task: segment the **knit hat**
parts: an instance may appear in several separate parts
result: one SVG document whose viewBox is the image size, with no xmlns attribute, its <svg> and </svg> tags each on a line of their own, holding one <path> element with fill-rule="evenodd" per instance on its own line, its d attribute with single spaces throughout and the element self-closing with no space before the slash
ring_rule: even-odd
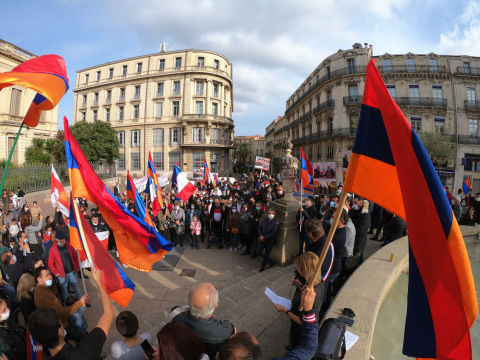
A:
<svg viewBox="0 0 480 360">
<path fill-rule="evenodd" d="M 65 235 L 63 231 L 57 231 L 56 234 L 56 239 L 59 240 L 65 239 Z"/>
</svg>

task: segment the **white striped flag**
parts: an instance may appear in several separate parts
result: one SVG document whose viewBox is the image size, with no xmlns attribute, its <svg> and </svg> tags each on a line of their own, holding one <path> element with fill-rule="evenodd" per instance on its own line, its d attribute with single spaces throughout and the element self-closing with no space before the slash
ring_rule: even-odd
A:
<svg viewBox="0 0 480 360">
<path fill-rule="evenodd" d="M 70 212 L 68 200 L 67 195 L 63 186 L 52 164 L 51 171 L 51 199 L 52 205 L 55 209 L 58 203 L 59 210 L 66 216 L 70 216 Z"/>
</svg>

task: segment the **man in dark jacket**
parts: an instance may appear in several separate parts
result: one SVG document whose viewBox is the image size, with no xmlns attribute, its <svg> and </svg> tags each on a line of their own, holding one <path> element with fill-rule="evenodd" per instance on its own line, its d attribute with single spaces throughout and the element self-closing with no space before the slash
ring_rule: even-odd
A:
<svg viewBox="0 0 480 360">
<path fill-rule="evenodd" d="M 370 215 L 368 211 L 368 207 L 364 207 L 364 199 L 356 194 L 353 200 L 353 206 L 350 211 L 349 216 L 355 226 L 356 233 L 355 238 L 354 251 L 354 255 L 359 258 L 359 265 L 363 264 L 363 252 L 366 246 L 368 229 L 370 222 Z"/>
<path fill-rule="evenodd" d="M 321 220 L 317 219 L 312 219 L 305 221 L 306 232 L 311 242 L 310 251 L 315 253 L 319 258 L 323 250 L 327 237 L 323 229 Z M 328 277 L 330 274 L 333 264 L 333 245 L 331 244 L 324 260 L 321 270 L 322 278 L 325 282 L 328 281 Z"/>
<path fill-rule="evenodd" d="M 404 236 L 407 229 L 407 225 L 405 221 L 399 217 L 393 214 L 393 216 L 386 226 L 387 230 L 385 237 L 385 241 L 383 245 L 386 245 Z M 387 214 L 390 213 L 387 209 Z"/>
<path fill-rule="evenodd" d="M 276 240 L 276 234 L 278 230 L 279 226 L 279 222 L 275 218 L 275 210 L 271 208 L 268 212 L 268 218 L 264 219 L 261 223 L 258 229 L 258 236 L 259 242 L 257 250 L 257 255 L 263 258 L 263 260 L 260 268 L 260 272 L 264 271 L 267 261 L 271 269 L 274 265 L 275 261 L 269 257 L 271 251 Z M 265 253 L 262 252 L 265 250 Z"/>
<path fill-rule="evenodd" d="M 258 201 L 253 208 L 250 216 L 252 223 L 246 245 L 246 250 L 240 255 L 249 255 L 250 253 L 252 241 L 255 247 L 253 253 L 252 258 L 256 258 L 256 251 L 258 239 L 258 232 L 259 224 L 264 213 L 262 209 L 262 202 Z"/>
<path fill-rule="evenodd" d="M 305 225 L 305 221 L 316 218 L 317 216 L 317 211 L 313 204 L 313 197 L 309 197 L 305 199 L 305 205 L 301 207 L 297 213 L 296 218 L 297 223 L 299 223 L 299 255 L 304 252 L 304 244 L 305 246 L 305 252 L 310 251 L 310 240 L 307 234 Z"/>
</svg>

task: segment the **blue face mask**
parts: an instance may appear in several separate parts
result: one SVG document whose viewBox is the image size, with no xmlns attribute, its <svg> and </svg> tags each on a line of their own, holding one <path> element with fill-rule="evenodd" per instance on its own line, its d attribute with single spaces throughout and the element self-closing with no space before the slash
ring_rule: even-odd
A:
<svg viewBox="0 0 480 360">
<path fill-rule="evenodd" d="M 333 218 L 329 220 L 330 224 L 330 227 L 333 223 Z"/>
<path fill-rule="evenodd" d="M 257 212 L 258 211 L 261 210 L 261 207 L 256 207 Z"/>
<path fill-rule="evenodd" d="M 51 233 L 51 232 L 50 230 L 48 233 L 49 237 Z"/>
<path fill-rule="evenodd" d="M 25 244 L 28 243 L 28 238 L 25 238 L 24 241 Z"/>
<path fill-rule="evenodd" d="M 16 255 L 13 255 L 13 258 L 15 262 L 17 262 L 17 258 Z"/>
<path fill-rule="evenodd" d="M 49 280 L 47 280 L 45 284 L 45 286 L 49 287 L 53 284 L 53 280 L 51 279 Z"/>
<path fill-rule="evenodd" d="M 334 208 L 335 207 L 335 203 L 336 202 L 332 201 L 330 203 L 330 208 Z"/>
</svg>

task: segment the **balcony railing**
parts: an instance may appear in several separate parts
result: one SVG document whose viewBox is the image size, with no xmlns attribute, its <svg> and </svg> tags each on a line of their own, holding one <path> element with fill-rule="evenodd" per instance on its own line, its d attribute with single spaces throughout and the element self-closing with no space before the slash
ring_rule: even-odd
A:
<svg viewBox="0 0 480 360">
<path fill-rule="evenodd" d="M 292 144 L 294 145 L 303 143 L 316 140 L 327 138 L 338 137 L 355 137 L 357 129 L 355 128 L 340 128 L 334 129 L 325 130 L 308 135 L 292 140 Z"/>
<path fill-rule="evenodd" d="M 327 100 L 319 105 L 313 109 L 313 115 L 315 115 L 321 112 L 330 108 L 334 108 L 335 106 L 335 100 Z"/>
<path fill-rule="evenodd" d="M 267 141 L 267 146 L 268 146 L 272 145 L 273 141 Z"/>
<path fill-rule="evenodd" d="M 192 144 L 206 144 L 206 139 L 204 138 L 200 139 L 194 139 L 192 140 Z"/>
<path fill-rule="evenodd" d="M 416 106 L 442 107 L 447 107 L 447 99 L 445 98 L 439 98 L 419 97 L 395 97 L 394 99 L 399 106 L 405 105 Z"/>
<path fill-rule="evenodd" d="M 443 74 L 447 72 L 446 66 L 440 65 L 393 65 L 389 66 L 381 65 L 377 67 L 381 74 L 396 73 L 420 73 Z"/>
<path fill-rule="evenodd" d="M 477 135 L 473 135 L 458 135 L 458 143 L 461 144 L 480 144 L 480 137 Z"/>
<path fill-rule="evenodd" d="M 309 111 L 307 112 L 298 118 L 298 122 L 300 123 L 312 117 L 312 113 L 313 112 Z"/>
<path fill-rule="evenodd" d="M 363 73 L 366 71 L 366 66 L 354 66 L 352 67 L 347 67 L 335 70 L 330 72 L 331 73 L 326 74 L 312 85 L 310 89 L 309 89 L 303 94 L 291 105 L 286 110 L 285 114 L 289 113 L 296 105 L 306 98 L 323 84 L 328 81 L 335 78 L 342 76 Z"/>
<path fill-rule="evenodd" d="M 476 67 L 472 67 L 458 66 L 455 71 L 455 75 L 474 76 L 480 76 L 480 68 Z"/>
<path fill-rule="evenodd" d="M 356 95 L 352 96 L 347 96 L 343 97 L 343 104 L 346 105 L 357 105 L 361 104 L 363 95 Z"/>
<path fill-rule="evenodd" d="M 233 141 L 229 140 L 215 139 L 210 139 L 210 144 L 215 145 L 233 146 Z"/>
<path fill-rule="evenodd" d="M 182 116 L 182 120 L 209 120 L 225 122 L 233 125 L 233 121 L 232 119 L 225 116 L 221 116 L 206 114 L 185 114 Z"/>
<path fill-rule="evenodd" d="M 480 110 L 480 101 L 475 101 L 465 100 L 464 102 L 466 111 L 467 110 Z"/>
</svg>

